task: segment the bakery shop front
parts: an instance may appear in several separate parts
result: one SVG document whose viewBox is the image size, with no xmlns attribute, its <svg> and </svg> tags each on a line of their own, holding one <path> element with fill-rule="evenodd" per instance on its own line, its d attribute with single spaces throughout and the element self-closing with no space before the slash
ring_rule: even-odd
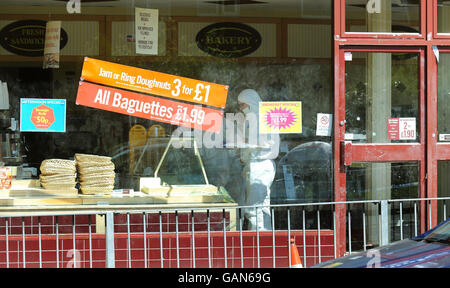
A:
<svg viewBox="0 0 450 288">
<path fill-rule="evenodd" d="M 306 266 L 354 251 L 374 247 L 426 230 L 447 216 L 449 146 L 446 75 L 450 25 L 445 20 L 450 8 L 444 1 L 314 1 L 306 0 L 158 1 L 0 1 L 0 121 L 1 139 L 0 242 L 6 243 L 0 257 L 0 267 L 61 266 L 69 262 L 66 250 L 50 261 L 29 262 L 24 243 L 15 247 L 22 259 L 11 261 L 7 236 L 20 241 L 24 232 L 33 244 L 42 234 L 69 242 L 80 267 L 105 267 L 111 259 L 98 260 L 80 247 L 93 241 L 107 250 L 108 222 L 114 222 L 116 248 L 125 245 L 127 253 L 116 253 L 115 267 L 288 267 L 290 239 L 295 239 Z M 379 223 L 380 200 L 409 199 L 386 207 L 390 225 L 383 231 Z M 411 200 L 438 196 L 445 200 L 423 202 Z M 180 255 L 184 246 L 190 255 Z M 236 252 L 242 258 L 229 256 Z"/>
</svg>

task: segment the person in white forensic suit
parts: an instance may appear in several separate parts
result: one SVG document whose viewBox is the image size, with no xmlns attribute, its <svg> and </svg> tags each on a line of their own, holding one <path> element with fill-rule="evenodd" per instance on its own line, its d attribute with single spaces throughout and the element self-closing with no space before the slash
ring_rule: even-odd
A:
<svg viewBox="0 0 450 288">
<path fill-rule="evenodd" d="M 257 92 L 252 89 L 244 89 L 238 96 L 238 102 L 239 108 L 245 115 L 247 120 L 240 130 L 242 142 L 238 144 L 240 148 L 240 159 L 243 164 L 243 176 L 245 183 L 245 206 L 253 206 L 244 209 L 244 216 L 247 221 L 247 230 L 272 230 L 270 199 L 270 188 L 273 182 L 276 171 L 276 165 L 274 160 L 279 155 L 280 138 L 278 134 L 260 134 L 258 127 L 259 103 L 261 99 Z M 249 136 L 244 136 L 247 131 Z"/>
</svg>

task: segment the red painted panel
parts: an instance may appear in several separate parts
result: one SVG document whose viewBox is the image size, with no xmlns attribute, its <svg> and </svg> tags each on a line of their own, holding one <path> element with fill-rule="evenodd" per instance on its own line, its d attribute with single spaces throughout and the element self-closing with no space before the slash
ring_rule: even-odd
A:
<svg viewBox="0 0 450 288">
<path fill-rule="evenodd" d="M 291 231 L 291 235 L 296 239 L 297 247 L 302 258 L 309 266 L 318 263 L 317 231 L 306 231 L 308 244 L 306 248 L 307 254 L 306 261 L 303 257 L 303 248 L 300 241 L 303 237 L 300 231 Z M 257 267 L 257 237 L 255 232 L 245 231 L 243 239 L 244 267 Z M 178 255 L 180 267 L 193 267 L 192 233 L 180 233 L 178 237 L 179 251 Z M 222 232 L 211 232 L 211 244 L 210 251 L 212 267 L 225 267 L 225 251 Z M 240 267 L 241 263 L 240 257 L 241 253 L 239 232 L 228 232 L 227 237 L 227 267 Z M 177 256 L 176 243 L 177 239 L 175 233 L 165 233 L 163 239 L 164 267 L 177 267 Z M 131 233 L 130 237 L 131 249 L 131 267 L 144 267 L 144 253 L 143 245 L 144 239 L 142 233 Z M 274 261 L 273 257 L 272 236 L 270 232 L 259 236 L 260 244 L 259 248 L 260 262 L 260 267 L 272 267 Z M 41 241 L 43 267 L 56 267 L 56 235 L 46 235 L 46 239 Z M 147 235 L 147 266 L 154 267 L 161 267 L 159 234 Z M 117 234 L 115 242 L 116 267 L 128 268 L 128 234 Z M 288 241 L 279 239 L 286 239 L 286 231 L 277 231 L 275 237 L 280 244 L 275 246 L 275 262 L 277 267 L 288 267 Z M 39 267 L 39 244 L 37 235 L 26 235 L 26 267 Z M 59 240 L 59 267 L 65 267 L 73 265 L 73 240 L 67 236 Z M 96 235 L 95 239 L 92 239 L 92 257 L 93 267 L 104 267 L 106 258 L 104 235 Z M 22 249 L 21 236 L 16 235 L 9 242 L 9 267 L 22 267 Z M 89 260 L 89 242 L 88 235 L 77 235 L 76 248 L 78 260 L 77 265 L 84 267 L 90 267 Z M 195 238 L 196 246 L 195 253 L 196 267 L 209 267 L 207 238 Z M 5 236 L 0 236 L 0 267 L 6 267 L 6 249 Z M 332 257 L 335 249 L 331 246 L 322 246 L 321 250 L 322 260 Z M 325 230 L 321 236 L 321 243 L 332 243 L 333 236 L 332 231 Z"/>
<path fill-rule="evenodd" d="M 423 160 L 424 154 L 424 146 L 420 144 L 353 144 L 351 154 L 352 152 L 352 162 L 383 162 L 406 161 L 419 161 Z"/>
</svg>

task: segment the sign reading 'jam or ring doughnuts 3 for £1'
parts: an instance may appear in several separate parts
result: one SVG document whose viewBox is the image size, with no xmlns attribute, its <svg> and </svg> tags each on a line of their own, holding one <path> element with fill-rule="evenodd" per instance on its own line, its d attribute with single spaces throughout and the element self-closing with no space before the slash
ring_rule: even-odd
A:
<svg viewBox="0 0 450 288">
<path fill-rule="evenodd" d="M 109 62 L 85 57 L 81 76 L 83 80 L 114 87 L 121 88 L 151 94 L 194 103 L 204 105 L 215 107 L 221 109 L 225 109 L 228 90 L 228 86 L 178 76 Z"/>
</svg>

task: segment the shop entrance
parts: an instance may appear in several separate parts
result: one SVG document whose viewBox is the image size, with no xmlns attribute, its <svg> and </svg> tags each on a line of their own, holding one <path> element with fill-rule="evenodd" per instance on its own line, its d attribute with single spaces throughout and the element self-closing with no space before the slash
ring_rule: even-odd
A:
<svg viewBox="0 0 450 288">
<path fill-rule="evenodd" d="M 426 196 L 426 116 L 425 85 L 425 49 L 409 47 L 404 48 L 394 47 L 342 47 L 339 52 L 339 63 L 342 63 L 339 70 L 339 91 L 335 97 L 336 113 L 335 136 L 336 150 L 335 169 L 336 201 L 361 201 L 361 203 L 344 207 L 337 214 L 345 216 L 355 214 L 351 227 L 345 224 L 345 218 L 338 217 L 344 222 L 345 227 L 340 227 L 341 240 L 348 239 L 346 250 L 350 246 L 355 250 L 380 246 L 379 215 L 379 206 L 363 201 L 422 198 Z M 402 208 L 401 224 L 397 205 L 389 205 L 389 241 L 400 240 L 400 231 L 405 238 L 415 235 L 415 217 L 419 216 L 419 229 L 423 231 L 425 227 L 423 215 L 424 207 L 414 207 L 409 204 Z"/>
</svg>

